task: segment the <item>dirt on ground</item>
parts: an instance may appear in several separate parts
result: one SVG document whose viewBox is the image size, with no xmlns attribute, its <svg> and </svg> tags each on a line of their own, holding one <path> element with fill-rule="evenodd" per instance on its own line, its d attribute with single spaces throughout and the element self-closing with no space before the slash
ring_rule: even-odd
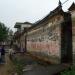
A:
<svg viewBox="0 0 75 75">
<path fill-rule="evenodd" d="M 13 64 L 10 60 L 8 54 L 5 55 L 5 60 L 6 60 L 5 64 L 0 64 L 0 75 L 13 75 L 14 71 L 15 73 L 15 68 Z"/>
</svg>

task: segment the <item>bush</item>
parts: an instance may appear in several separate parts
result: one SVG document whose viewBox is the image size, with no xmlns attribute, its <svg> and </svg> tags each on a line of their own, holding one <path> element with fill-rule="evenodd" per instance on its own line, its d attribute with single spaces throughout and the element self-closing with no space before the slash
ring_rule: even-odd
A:
<svg viewBox="0 0 75 75">
<path fill-rule="evenodd" d="M 70 68 L 62 72 L 61 71 L 61 75 L 75 75 L 75 66 L 71 66 Z"/>
</svg>

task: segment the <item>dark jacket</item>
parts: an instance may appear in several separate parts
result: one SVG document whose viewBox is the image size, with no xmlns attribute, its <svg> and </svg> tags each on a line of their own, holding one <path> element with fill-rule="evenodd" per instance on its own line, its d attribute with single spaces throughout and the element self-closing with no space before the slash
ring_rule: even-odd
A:
<svg viewBox="0 0 75 75">
<path fill-rule="evenodd" d="M 3 47 L 1 50 L 1 55 L 5 55 L 5 49 Z"/>
</svg>

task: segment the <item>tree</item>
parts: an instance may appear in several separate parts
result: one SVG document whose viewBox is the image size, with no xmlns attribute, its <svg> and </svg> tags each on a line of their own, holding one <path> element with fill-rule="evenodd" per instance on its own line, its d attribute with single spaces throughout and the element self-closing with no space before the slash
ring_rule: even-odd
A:
<svg viewBox="0 0 75 75">
<path fill-rule="evenodd" d="M 5 25 L 5 24 L 0 22 L 0 42 L 2 42 L 6 40 L 8 36 L 9 27 L 8 29 Z"/>
</svg>

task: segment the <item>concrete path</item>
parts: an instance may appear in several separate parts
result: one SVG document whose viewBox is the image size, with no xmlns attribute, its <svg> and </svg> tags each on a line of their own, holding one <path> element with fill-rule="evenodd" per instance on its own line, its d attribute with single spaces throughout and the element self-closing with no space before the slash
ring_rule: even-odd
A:
<svg viewBox="0 0 75 75">
<path fill-rule="evenodd" d="M 62 65 L 55 65 L 43 66 L 37 65 L 35 66 L 33 65 L 32 69 L 27 71 L 25 71 L 23 75 L 52 75 L 56 74 L 61 71 L 65 69 L 65 68 L 67 68 Z"/>
<path fill-rule="evenodd" d="M 23 72 L 25 73 L 22 75 L 53 75 L 58 73 L 65 69 L 67 69 L 66 66 L 62 65 L 51 65 L 45 66 L 37 64 L 36 65 L 32 65 L 32 69 L 30 65 L 30 67 L 31 68 Z"/>
<path fill-rule="evenodd" d="M 39 60 L 38 62 L 36 58 L 36 60 L 29 55 L 26 54 L 26 55 L 22 57 L 26 57 L 23 59 L 27 61 L 25 63 L 26 65 L 23 70 L 23 75 L 52 75 L 56 74 L 61 71 L 65 69 L 68 69 L 69 65 L 64 64 L 60 64 L 56 65 L 48 64 L 44 65 L 43 62 L 40 62 L 39 64 Z M 40 63 L 41 63 L 41 64 L 40 65 Z"/>
</svg>

